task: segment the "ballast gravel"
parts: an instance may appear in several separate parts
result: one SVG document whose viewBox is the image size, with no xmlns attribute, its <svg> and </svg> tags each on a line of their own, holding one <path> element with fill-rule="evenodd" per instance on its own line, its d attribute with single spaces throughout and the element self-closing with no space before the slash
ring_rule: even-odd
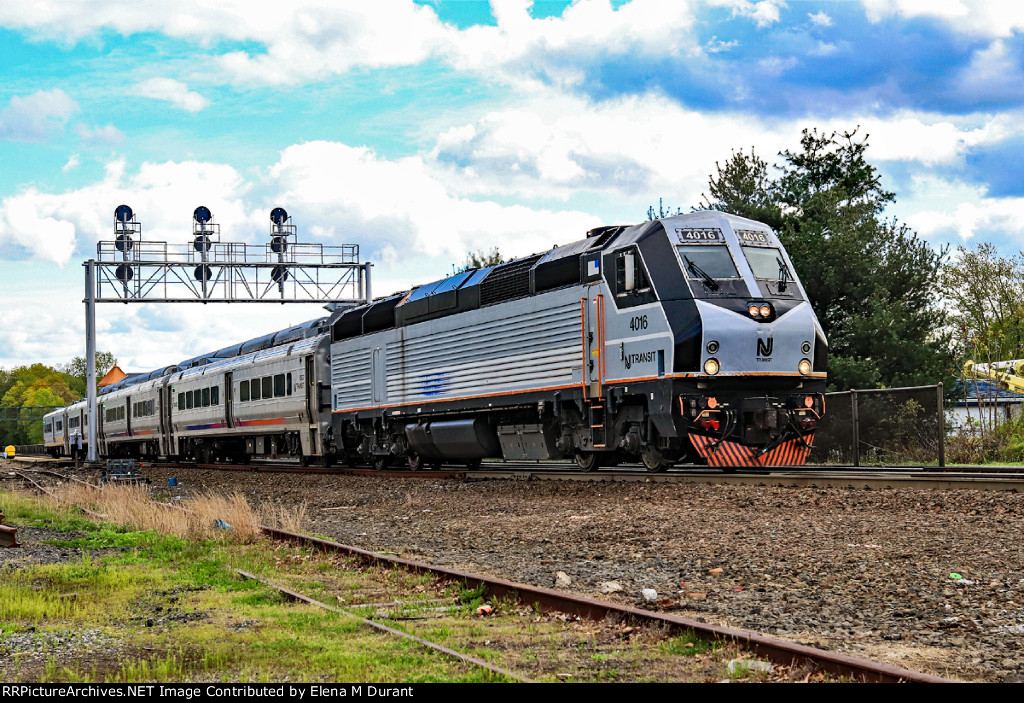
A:
<svg viewBox="0 0 1024 703">
<path fill-rule="evenodd" d="M 305 531 L 367 549 L 542 586 L 560 589 L 804 643 L 942 676 L 969 681 L 1024 682 L 1024 494 L 964 489 L 945 491 L 909 488 L 883 490 L 638 482 L 471 480 L 436 477 L 411 478 L 146 468 L 146 473 L 160 497 L 206 492 L 243 492 L 255 506 L 282 506 L 294 512 L 306 506 Z M 179 486 L 168 488 L 168 477 L 175 476 Z"/>
</svg>

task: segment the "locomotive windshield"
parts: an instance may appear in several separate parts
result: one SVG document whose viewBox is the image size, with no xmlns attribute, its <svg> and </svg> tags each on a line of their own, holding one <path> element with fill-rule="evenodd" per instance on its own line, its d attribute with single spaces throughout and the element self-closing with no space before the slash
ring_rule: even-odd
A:
<svg viewBox="0 0 1024 703">
<path fill-rule="evenodd" d="M 713 279 L 739 278 L 739 274 L 729 252 L 728 247 L 724 245 L 678 245 L 677 247 L 684 269 L 690 279 L 700 280 L 706 277 Z"/>
<path fill-rule="evenodd" d="M 742 248 L 756 278 L 761 279 L 781 279 L 792 280 L 792 276 L 778 248 L 770 247 L 761 247 L 743 246 Z"/>
</svg>

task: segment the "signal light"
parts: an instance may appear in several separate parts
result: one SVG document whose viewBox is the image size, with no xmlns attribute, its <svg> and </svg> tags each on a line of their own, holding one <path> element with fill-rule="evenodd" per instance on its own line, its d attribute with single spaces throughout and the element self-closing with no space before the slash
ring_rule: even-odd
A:
<svg viewBox="0 0 1024 703">
<path fill-rule="evenodd" d="M 710 358 L 705 361 L 704 366 L 704 372 L 708 375 L 714 375 L 718 373 L 720 369 L 719 363 L 715 358 Z"/>
<path fill-rule="evenodd" d="M 810 373 L 812 368 L 811 363 L 808 359 L 802 359 L 798 365 L 798 370 L 802 375 L 806 375 Z"/>
</svg>

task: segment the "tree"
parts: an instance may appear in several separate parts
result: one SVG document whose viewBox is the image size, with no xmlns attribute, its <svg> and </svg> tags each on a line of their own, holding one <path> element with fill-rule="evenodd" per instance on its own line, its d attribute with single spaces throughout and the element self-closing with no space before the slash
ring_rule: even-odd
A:
<svg viewBox="0 0 1024 703">
<path fill-rule="evenodd" d="M 971 249 L 959 247 L 956 255 L 943 269 L 941 292 L 949 307 L 949 325 L 959 368 L 963 372 L 962 364 L 968 360 L 983 364 L 1024 358 L 1024 252 L 1008 257 L 1000 256 L 992 243 L 982 243 Z M 979 400 L 977 430 L 983 434 L 997 425 L 999 417 L 995 411 L 996 387 L 979 384 L 964 372 L 960 377 L 962 398 L 972 392 Z"/>
<path fill-rule="evenodd" d="M 770 166 L 753 152 L 736 152 L 709 177 L 709 195 L 703 195 L 699 209 L 715 209 L 761 221 L 775 229 L 792 259 L 829 342 L 830 386 L 839 389 L 917 385 L 951 381 L 953 365 L 938 294 L 939 278 L 946 252 L 933 250 L 906 225 L 882 215 L 896 196 L 882 187 L 879 172 L 866 160 L 867 136 L 859 139 L 857 131 L 827 134 L 804 129 L 798 151 L 780 151 L 782 165 Z"/>
<path fill-rule="evenodd" d="M 84 384 L 87 374 L 87 360 L 85 356 L 76 356 L 69 363 L 57 366 L 57 369 L 61 372 L 82 379 Z M 97 382 L 116 364 L 117 360 L 115 356 L 110 352 L 100 351 L 95 351 L 95 358 L 96 376 Z"/>
<path fill-rule="evenodd" d="M 972 249 L 959 247 L 956 256 L 943 269 L 941 293 L 949 303 L 949 321 L 958 357 L 984 362 L 1024 358 L 1024 252 L 1008 257 L 999 256 L 993 244 L 983 242 Z"/>
<path fill-rule="evenodd" d="M 467 253 L 463 266 L 460 271 L 464 271 L 483 268 L 503 263 L 506 261 L 502 256 L 498 248 L 494 246 L 489 251 L 479 250 Z"/>
<path fill-rule="evenodd" d="M 651 221 L 680 214 L 681 212 L 681 208 L 677 207 L 673 213 L 671 206 L 666 208 L 663 204 L 663 199 L 659 198 L 658 208 L 656 211 L 653 205 L 649 206 L 647 213 L 647 220 Z"/>
<path fill-rule="evenodd" d="M 0 424 L 0 445 L 41 443 L 42 437 L 41 408 L 66 405 L 81 398 L 84 393 L 84 382 L 43 364 L 35 364 L 6 371 L 0 370 L 0 387 L 3 391 L 0 401 L 0 410 L 5 421 Z"/>
</svg>

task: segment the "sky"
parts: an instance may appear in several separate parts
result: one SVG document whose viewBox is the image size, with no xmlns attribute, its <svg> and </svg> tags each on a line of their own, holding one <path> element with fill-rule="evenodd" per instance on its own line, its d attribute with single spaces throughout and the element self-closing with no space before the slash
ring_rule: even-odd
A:
<svg viewBox="0 0 1024 703">
<path fill-rule="evenodd" d="M 497 247 L 504 256 L 523 256 L 580 239 L 595 225 L 640 223 L 658 199 L 686 211 L 698 204 L 716 165 L 738 150 L 752 150 L 774 164 L 780 151 L 798 148 L 802 129 L 857 130 L 869 140 L 868 156 L 897 200 L 888 211 L 935 247 L 992 242 L 1006 255 L 1024 248 L 1024 2 L 954 0 L 849 0 L 841 2 L 762 0 L 493 0 L 376 0 L 372 3 L 334 0 L 65 0 L 59 3 L 1 3 L 0 15 L 0 367 L 62 363 L 84 353 L 83 263 L 113 236 L 115 207 L 131 205 L 147 241 L 190 242 L 194 208 L 209 207 L 225 241 L 266 243 L 271 208 L 286 207 L 302 242 L 359 244 L 361 260 L 373 263 L 373 293 L 381 295 L 442 278 L 474 251 Z M 317 305 L 100 305 L 97 312 L 98 348 L 112 351 L 126 371 L 149 370 L 325 314 Z"/>
</svg>

